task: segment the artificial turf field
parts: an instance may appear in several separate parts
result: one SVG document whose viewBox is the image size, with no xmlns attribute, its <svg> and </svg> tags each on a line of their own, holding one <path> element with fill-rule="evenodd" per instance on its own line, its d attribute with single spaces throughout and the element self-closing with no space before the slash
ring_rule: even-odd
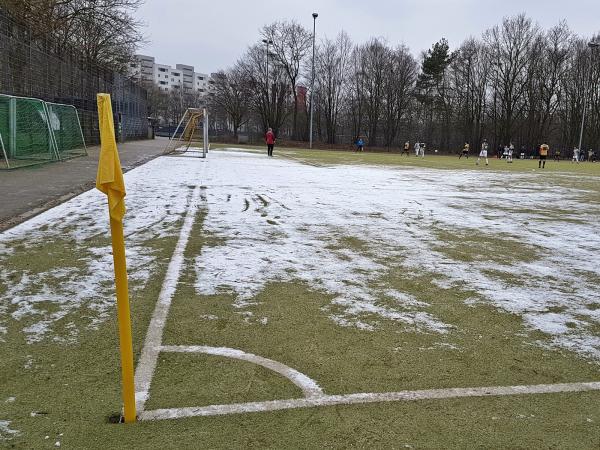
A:
<svg viewBox="0 0 600 450">
<path fill-rule="evenodd" d="M 545 171 L 537 170 L 537 161 L 516 161 L 511 165 L 492 159 L 489 168 L 453 157 L 405 158 L 400 155 L 277 149 L 272 160 L 256 150 L 210 152 L 207 160 L 185 157 L 162 157 L 129 172 L 126 223 L 135 355 L 138 365 L 157 299 L 165 294 L 166 273 L 179 247 L 181 256 L 160 345 L 189 350 L 197 346 L 234 349 L 275 361 L 306 375 L 328 396 L 462 388 L 550 385 L 599 381 L 600 320 L 598 215 L 600 207 L 600 164 L 548 161 Z M 120 411 L 119 370 L 110 249 L 103 196 L 93 190 L 0 235 L 0 334 L 3 364 L 0 368 L 0 444 L 9 448 L 80 448 L 314 448 L 377 447 L 410 448 L 596 448 L 600 445 L 600 391 L 589 391 L 341 404 L 211 416 L 149 420 L 126 426 L 108 421 Z M 301 387 L 274 371 L 248 361 L 206 353 L 165 351 L 158 354 L 144 411 L 156 411 L 303 398 Z"/>
</svg>

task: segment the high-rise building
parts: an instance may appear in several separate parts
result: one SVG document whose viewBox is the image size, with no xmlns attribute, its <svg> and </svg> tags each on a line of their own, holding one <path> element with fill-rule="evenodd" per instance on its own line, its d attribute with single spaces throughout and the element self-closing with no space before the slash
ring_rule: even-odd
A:
<svg viewBox="0 0 600 450">
<path fill-rule="evenodd" d="M 189 65 L 177 64 L 174 69 L 170 65 L 160 64 L 156 63 L 155 58 L 147 55 L 135 55 L 134 61 L 130 63 L 129 73 L 132 78 L 144 84 L 154 84 L 162 91 L 168 92 L 175 91 L 182 91 L 185 93 L 192 93 L 197 92 L 201 94 L 209 93 L 212 85 L 211 77 L 207 74 L 194 71 L 194 67 Z"/>
</svg>

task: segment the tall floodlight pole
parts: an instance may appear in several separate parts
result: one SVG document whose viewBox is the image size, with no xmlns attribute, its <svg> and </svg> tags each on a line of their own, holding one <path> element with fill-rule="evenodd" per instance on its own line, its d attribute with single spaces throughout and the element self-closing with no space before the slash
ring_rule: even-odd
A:
<svg viewBox="0 0 600 450">
<path fill-rule="evenodd" d="M 313 120 L 314 98 L 314 92 L 315 70 L 315 42 L 316 20 L 317 16 L 318 18 L 318 13 L 312 13 L 313 21 L 313 37 L 312 60 L 312 77 L 311 81 L 310 102 L 310 120 L 309 143 L 309 148 L 312 149 L 313 139 Z"/>
<path fill-rule="evenodd" d="M 266 46 L 266 98 L 267 102 L 266 106 L 267 116 L 267 126 L 269 126 L 270 114 L 270 108 L 269 85 L 269 60 L 268 62 L 269 54 L 269 45 L 274 43 L 271 39 L 263 39 L 262 41 Z"/>
<path fill-rule="evenodd" d="M 581 124 L 579 140 L 578 149 L 582 152 L 582 141 L 584 129 L 587 103 L 586 98 L 585 79 L 584 82 L 584 92 L 583 105 L 582 120 Z M 588 77 L 590 85 L 590 93 L 591 95 L 591 90 L 593 59 L 593 53 L 594 49 L 600 47 L 600 43 L 598 42 L 591 41 L 587 44 L 590 49 L 590 60 L 589 77 Z"/>
</svg>

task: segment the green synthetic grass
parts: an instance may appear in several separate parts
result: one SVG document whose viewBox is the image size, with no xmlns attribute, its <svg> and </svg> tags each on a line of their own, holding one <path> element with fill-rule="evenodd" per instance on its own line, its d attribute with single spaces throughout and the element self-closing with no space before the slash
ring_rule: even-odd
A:
<svg viewBox="0 0 600 450">
<path fill-rule="evenodd" d="M 302 397 L 302 391 L 284 377 L 256 364 L 213 355 L 195 354 L 161 353 L 146 409 L 204 406 L 216 404 L 236 403 L 295 398 Z"/>
<path fill-rule="evenodd" d="M 109 423 L 109 417 L 119 413 L 121 404 L 117 325 L 114 314 L 96 329 L 84 329 L 71 343 L 48 340 L 28 345 L 21 331 L 27 322 L 11 321 L 0 345 L 0 420 L 7 419 L 20 434 L 9 440 L 0 436 L 0 448 L 53 448 L 58 440 L 63 448 L 450 448 L 558 448 L 591 449 L 600 447 L 600 392 L 532 395 L 341 406 L 119 425 Z M 374 332 L 338 326 L 328 318 L 342 312 L 330 303 L 332 295 L 315 290 L 299 280 L 269 283 L 253 300 L 257 303 L 241 309 L 232 307 L 234 297 L 226 292 L 208 296 L 196 294 L 194 259 L 207 246 L 227 245 L 226 239 L 209 235 L 204 228 L 201 208 L 185 252 L 184 267 L 167 322 L 163 343 L 169 345 L 205 345 L 233 347 L 284 363 L 315 379 L 328 394 L 416 389 L 570 382 L 600 380 L 599 366 L 569 352 L 544 348 L 550 336 L 524 329 L 521 317 L 478 302 L 478 293 L 457 285 L 441 287 L 431 282 L 444 274 L 423 271 L 418 274 L 402 265 L 402 257 L 380 261 L 388 268 L 373 283 L 403 291 L 430 306 L 421 308 L 449 326 L 445 334 L 427 332 L 410 325 L 364 314 L 356 318 L 376 328 Z M 246 362 L 206 355 L 161 353 L 147 405 L 149 409 L 301 397 L 298 388 L 278 375 Z M 488 274 L 515 285 L 519 279 L 496 268 L 500 264 L 535 260 L 540 249 L 517 240 L 438 229 L 436 250 L 458 261 L 491 261 Z M 58 238 L 31 246 L 22 241 L 3 262 L 24 272 L 38 273 L 57 269 L 82 270 L 81 260 L 89 256 L 87 246 L 105 245 L 105 241 L 75 243 Z M 177 239 L 176 235 L 146 243 L 156 253 L 158 264 L 145 288 L 132 293 L 133 340 L 136 361 Z M 448 157 L 405 158 L 398 155 L 276 149 L 275 154 L 322 164 L 357 163 L 452 168 L 458 162 Z M 369 242 L 356 236 L 332 235 L 326 248 L 372 255 Z M 576 185 L 591 205 L 600 201 L 600 192 L 595 180 L 554 177 L 550 183 Z M 82 310 L 63 319 L 54 330 L 58 335 L 71 322 L 87 326 L 90 312 Z M 565 165 L 573 175 L 600 172 L 600 164 Z M 494 160 L 491 169 L 523 171 L 530 169 Z M 537 212 L 551 219 L 566 212 L 556 207 Z M 381 296 L 377 305 L 398 307 L 395 300 Z M 8 290 L 8 284 L 0 280 L 0 293 Z M 521 212 L 516 204 L 513 211 L 496 211 L 502 214 Z M 600 309 L 596 302 L 587 307 Z"/>
<path fill-rule="evenodd" d="M 538 169 L 538 160 L 523 160 L 515 159 L 513 163 L 508 163 L 502 159 L 489 158 L 490 163 L 487 167 L 482 161 L 478 167 L 475 163 L 478 156 L 470 156 L 468 160 L 462 157 L 459 161 L 458 154 L 454 156 L 439 155 L 428 153 L 425 158 L 415 157 L 413 152 L 410 156 L 404 156 L 397 152 L 365 152 L 359 153 L 349 150 L 330 150 L 289 148 L 276 146 L 273 154 L 277 157 L 285 157 L 307 163 L 325 165 L 350 164 L 359 164 L 397 166 L 460 170 L 500 171 L 517 172 L 565 173 L 595 175 L 600 175 L 600 163 L 581 162 L 577 164 L 565 159 L 558 162 L 551 160 L 547 160 L 545 169 Z M 266 147 L 249 145 L 211 144 L 211 149 L 223 149 L 240 150 L 266 154 Z"/>
<path fill-rule="evenodd" d="M 435 229 L 434 233 L 437 238 L 438 244 L 432 248 L 456 261 L 472 262 L 479 261 L 488 261 L 500 264 L 511 264 L 519 261 L 526 262 L 536 261 L 539 250 L 535 246 L 518 241 L 515 236 L 509 236 L 505 234 L 497 235 L 490 233 L 479 233 L 471 231 L 467 232 L 457 231 L 446 228 L 444 229 Z"/>
<path fill-rule="evenodd" d="M 477 298 L 477 293 L 460 287 L 440 288 L 431 281 L 444 274 L 424 273 L 416 274 L 396 261 L 383 261 L 390 269 L 373 282 L 380 286 L 398 289 L 431 306 L 423 309 L 450 326 L 446 334 L 420 331 L 413 326 L 365 314 L 356 318 L 377 328 L 374 332 L 336 325 L 327 316 L 342 312 L 330 304 L 331 295 L 315 291 L 300 281 L 271 283 L 253 300 L 257 303 L 242 309 L 233 306 L 234 297 L 226 293 L 208 296 L 196 294 L 194 286 L 195 276 L 193 257 L 201 252 L 204 245 L 221 245 L 202 232 L 201 222 L 197 222 L 189 243 L 180 286 L 174 297 L 163 339 L 165 345 L 203 345 L 231 347 L 279 361 L 315 379 L 327 393 L 379 392 L 448 387 L 550 383 L 597 379 L 597 368 L 576 356 L 541 348 L 537 343 L 548 338 L 542 333 L 528 332 L 523 326 L 520 316 L 501 312 L 489 305 L 464 303 L 466 299 Z M 333 249 L 345 244 L 352 249 L 368 253 L 368 243 L 351 236 L 332 239 Z M 170 382 L 167 366 L 162 366 L 165 387 L 180 377 L 180 373 L 174 374 Z M 399 306 L 393 299 L 382 297 L 377 304 Z M 517 247 L 508 246 L 504 255 L 510 255 Z"/>
<path fill-rule="evenodd" d="M 0 447 L 15 448 L 54 448 L 55 442 L 60 441 L 63 448 L 107 448 L 103 443 L 110 441 L 116 425 L 108 424 L 109 417 L 120 413 L 121 398 L 117 324 L 114 310 L 110 315 L 111 319 L 103 323 L 96 329 L 88 329 L 89 321 L 93 314 L 84 307 L 62 318 L 52 329 L 54 334 L 60 336 L 62 328 L 73 322 L 83 330 L 76 337 L 75 341 L 58 342 L 49 338 L 39 343 L 27 344 L 22 329 L 29 324 L 27 320 L 10 320 L 7 332 L 0 344 L 2 359 L 0 366 L 0 420 L 11 420 L 10 427 L 21 433 L 7 441 L 0 435 Z M 157 259 L 156 270 L 144 289 L 135 290 L 135 283 L 130 287 L 133 340 L 135 357 L 139 356 L 150 318 L 163 281 L 164 275 L 176 241 L 175 237 L 157 239 L 153 244 Z M 58 268 L 63 260 L 62 268 L 78 267 L 72 263 L 87 256 L 85 243 L 57 241 L 42 241 L 3 260 L 11 264 L 20 264 L 24 270 L 44 270 Z M 6 288 L 0 280 L 0 290 Z M 71 258 L 60 259 L 69 253 Z M 15 401 L 5 401 L 13 396 Z M 39 308 L 53 305 L 38 305 Z"/>
</svg>

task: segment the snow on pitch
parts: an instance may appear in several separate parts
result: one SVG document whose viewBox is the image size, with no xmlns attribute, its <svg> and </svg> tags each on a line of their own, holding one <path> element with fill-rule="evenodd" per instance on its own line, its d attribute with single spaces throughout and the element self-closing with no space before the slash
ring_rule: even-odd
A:
<svg viewBox="0 0 600 450">
<path fill-rule="evenodd" d="M 427 312 L 427 304 L 379 282 L 388 268 L 396 264 L 408 273 L 434 273 L 443 279 L 431 280 L 443 287 L 456 285 L 479 292 L 483 300 L 523 316 L 526 324 L 554 336 L 554 344 L 600 357 L 600 339 L 586 328 L 600 320 L 600 311 L 594 308 L 600 301 L 594 279 L 598 274 L 597 253 L 600 249 L 600 239 L 594 231 L 598 210 L 579 199 L 581 192 L 558 187 L 530 188 L 540 182 L 538 175 L 371 167 L 361 166 L 314 167 L 252 154 L 212 152 L 208 169 L 207 213 L 203 229 L 227 240 L 223 245 L 205 248 L 197 258 L 197 291 L 205 295 L 231 289 L 237 294 L 237 306 L 243 309 L 268 281 L 298 279 L 334 295 L 330 317 L 342 326 L 377 329 L 377 317 L 395 320 L 426 331 L 445 332 L 449 325 Z M 502 265 L 489 261 L 466 262 L 455 260 L 433 249 L 441 244 L 432 229 L 504 237 L 539 246 L 539 260 L 533 263 L 515 261 Z M 564 220 L 550 221 L 541 214 L 546 205 L 558 205 L 571 210 Z M 521 280 L 519 286 L 510 285 L 485 273 L 491 268 L 514 274 Z M 366 242 L 367 249 L 354 249 L 346 245 L 334 245 L 348 236 Z M 567 233 L 574 219 L 580 221 L 576 233 Z M 501 211 L 517 207 L 523 212 L 507 214 Z M 385 307 L 376 300 L 386 300 Z"/>
<path fill-rule="evenodd" d="M 248 307 L 269 280 L 303 280 L 314 288 L 332 294 L 333 300 L 322 312 L 340 325 L 376 331 L 379 320 L 390 320 L 427 332 L 446 333 L 451 325 L 432 315 L 424 301 L 387 285 L 380 279 L 394 265 L 409 273 L 436 273 L 439 287 L 458 285 L 479 292 L 481 299 L 522 316 L 527 326 L 551 334 L 554 344 L 600 358 L 600 339 L 590 328 L 600 321 L 600 299 L 594 281 L 598 276 L 597 255 L 600 239 L 594 230 L 599 208 L 580 199 L 581 191 L 547 186 L 543 190 L 530 188 L 540 181 L 540 175 L 357 166 L 315 167 L 255 154 L 212 151 L 205 162 L 188 158 L 159 158 L 126 174 L 128 212 L 126 219 L 130 273 L 139 289 L 148 279 L 157 261 L 150 242 L 156 237 L 175 234 L 193 186 L 199 182 L 191 165 L 207 164 L 204 181 L 206 196 L 204 230 L 225 240 L 202 249 L 195 262 L 198 294 L 232 292 L 239 311 L 251 320 Z M 25 330 L 33 341 L 50 333 L 53 323 L 85 304 L 96 321 L 103 319 L 112 303 L 111 284 L 102 282 L 111 274 L 109 246 L 92 247 L 83 261 L 88 270 L 70 278 L 69 269 L 40 274 L 24 273 L 16 280 L 5 266 L 0 275 L 10 289 L 0 297 L 0 325 L 9 313 L 16 319 L 27 317 L 37 320 Z M 95 236 L 107 234 L 105 204 L 99 193 L 90 191 L 0 236 L 0 252 L 10 253 L 15 240 L 27 238 L 29 246 L 60 236 L 84 243 Z M 460 262 L 437 250 L 439 229 L 457 233 L 500 236 L 539 247 L 536 262 L 510 261 L 503 265 L 493 261 Z M 547 204 L 569 209 L 569 214 L 550 220 L 542 214 Z M 520 282 L 511 285 L 489 274 L 489 268 L 516 275 Z M 47 300 L 59 306 L 59 313 L 46 313 L 35 305 Z M 57 291 L 48 289 L 47 277 L 69 281 Z M 576 219 L 576 232 L 565 233 Z M 502 212 L 519 207 L 519 213 Z M 358 245 L 346 245 L 350 237 Z"/>
<path fill-rule="evenodd" d="M 0 284 L 7 286 L 7 291 L 0 295 L 0 341 L 9 316 L 16 320 L 26 319 L 30 324 L 23 329 L 29 342 L 35 342 L 49 335 L 56 340 L 75 340 L 79 330 L 77 325 L 69 320 L 69 314 L 78 311 L 77 318 L 87 320 L 91 329 L 105 319 L 114 304 L 113 271 L 106 197 L 94 188 L 5 232 L 0 235 Z M 135 169 L 125 174 L 127 193 L 126 201 L 127 211 L 124 227 L 126 242 L 130 290 L 143 289 L 157 265 L 156 247 L 151 244 L 158 238 L 178 235 L 177 224 L 186 210 L 191 190 L 189 186 L 197 182 L 186 161 L 161 159 Z M 68 251 L 73 251 L 72 264 L 66 267 L 51 267 L 42 272 L 18 271 L 5 262 L 16 250 L 27 253 L 54 241 L 68 244 Z M 50 333 L 60 320 L 66 329 L 59 333 Z"/>
</svg>

